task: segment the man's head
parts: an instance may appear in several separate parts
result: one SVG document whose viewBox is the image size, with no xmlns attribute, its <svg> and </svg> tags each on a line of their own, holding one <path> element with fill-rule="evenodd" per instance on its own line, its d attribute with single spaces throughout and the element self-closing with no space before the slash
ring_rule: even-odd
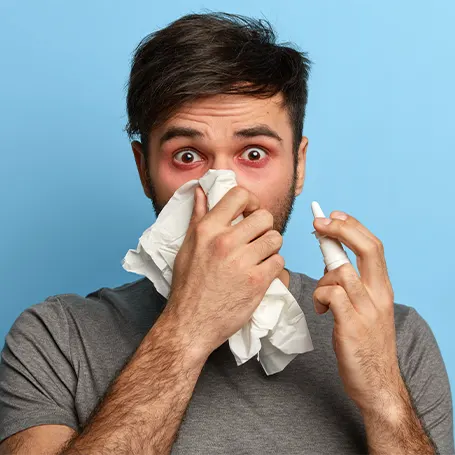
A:
<svg viewBox="0 0 455 455">
<path fill-rule="evenodd" d="M 290 47 L 276 44 L 273 30 L 268 22 L 223 13 L 184 16 L 166 27 L 144 38 L 135 50 L 128 87 L 127 101 L 128 121 L 126 130 L 131 138 L 138 137 L 141 142 L 133 141 L 132 146 L 145 194 L 151 199 L 157 216 L 176 189 L 187 181 L 202 177 L 208 169 L 232 169 L 236 174 L 238 183 L 256 194 L 264 207 L 274 215 L 276 229 L 283 234 L 296 196 L 301 193 L 304 181 L 307 140 L 302 134 L 308 92 L 307 84 L 311 63 L 304 54 Z"/>
</svg>

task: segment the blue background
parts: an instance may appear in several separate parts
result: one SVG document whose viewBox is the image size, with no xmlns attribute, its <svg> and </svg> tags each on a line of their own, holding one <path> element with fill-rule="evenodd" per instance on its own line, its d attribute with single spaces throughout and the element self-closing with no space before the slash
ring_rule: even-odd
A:
<svg viewBox="0 0 455 455">
<path fill-rule="evenodd" d="M 77 293 L 84 295 L 103 286 L 113 287 L 140 278 L 121 269 L 121 259 L 129 248 L 135 248 L 140 234 L 155 220 L 151 203 L 144 197 L 126 133 L 125 90 L 131 53 L 142 37 L 188 12 L 201 12 L 203 8 L 267 17 L 276 28 L 280 41 L 293 41 L 314 61 L 309 85 L 310 93 L 304 134 L 309 137 L 307 177 L 303 193 L 298 199 L 282 250 L 288 268 L 319 278 L 324 270 L 317 242 L 312 235 L 311 200 L 318 200 L 327 213 L 338 208 L 354 215 L 383 241 L 396 302 L 415 307 L 429 323 L 439 343 L 453 387 L 455 376 L 453 276 L 453 202 L 455 73 L 454 2 L 448 1 L 286 1 L 121 1 L 1 1 L 0 6 L 0 193 L 1 213 L 0 238 L 0 336 L 1 342 L 20 311 L 56 293 Z"/>
</svg>

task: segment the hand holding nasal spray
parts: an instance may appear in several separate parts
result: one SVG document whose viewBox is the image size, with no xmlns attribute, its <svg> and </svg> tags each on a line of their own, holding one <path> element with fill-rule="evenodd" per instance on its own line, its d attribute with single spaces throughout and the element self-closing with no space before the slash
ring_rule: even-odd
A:
<svg viewBox="0 0 455 455">
<path fill-rule="evenodd" d="M 350 263 L 350 261 L 340 242 L 335 239 L 327 237 L 314 231 L 315 236 L 319 240 L 320 248 L 322 252 L 325 264 L 328 271 L 330 271 L 346 263 Z M 314 218 L 320 218 L 318 217 L 326 218 L 319 204 L 314 201 L 311 205 Z"/>
</svg>

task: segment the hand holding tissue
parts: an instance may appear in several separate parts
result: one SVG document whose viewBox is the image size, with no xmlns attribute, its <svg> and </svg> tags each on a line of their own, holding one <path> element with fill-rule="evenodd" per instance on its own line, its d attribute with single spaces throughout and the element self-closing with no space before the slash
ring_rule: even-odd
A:
<svg viewBox="0 0 455 455">
<path fill-rule="evenodd" d="M 171 289 L 174 261 L 185 238 L 193 210 L 195 188 L 200 185 L 207 197 L 208 211 L 212 209 L 230 189 L 237 185 L 235 173 L 229 170 L 209 170 L 201 179 L 187 182 L 178 189 L 159 214 L 155 223 L 146 230 L 140 238 L 137 249 L 128 251 L 122 262 L 123 268 L 128 271 L 145 276 L 152 282 L 159 293 L 168 299 Z M 314 350 L 304 314 L 295 299 L 284 284 L 277 278 L 272 281 L 263 298 L 248 322 L 229 338 L 229 346 L 235 358 L 237 365 L 241 365 L 256 355 L 267 376 L 283 370 L 297 354 Z M 233 226 L 243 220 L 243 214 L 231 222 Z"/>
</svg>

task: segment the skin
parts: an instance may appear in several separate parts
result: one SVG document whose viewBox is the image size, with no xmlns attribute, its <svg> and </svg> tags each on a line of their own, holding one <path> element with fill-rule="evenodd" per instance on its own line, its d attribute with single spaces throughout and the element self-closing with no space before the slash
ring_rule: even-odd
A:
<svg viewBox="0 0 455 455">
<path fill-rule="evenodd" d="M 322 314 L 331 309 L 334 315 L 335 325 L 332 338 L 341 377 L 346 391 L 362 412 L 367 427 L 368 441 L 372 453 L 398 453 L 401 446 L 404 453 L 410 448 L 421 453 L 433 453 L 433 448 L 414 411 L 398 366 L 393 305 L 393 290 L 388 275 L 383 246 L 379 239 L 358 221 L 342 212 L 336 211 L 327 220 L 315 219 L 314 226 L 317 231 L 341 241 L 355 253 L 360 274 L 349 263 L 323 275 L 314 293 L 315 310 Z M 294 174 L 292 159 L 292 131 L 288 114 L 281 106 L 281 94 L 266 100 L 251 99 L 251 96 L 212 96 L 188 105 L 152 134 L 147 152 L 150 160 L 148 169 L 143 157 L 141 143 L 133 142 L 132 147 L 145 194 L 151 198 L 157 215 L 176 189 L 188 180 L 200 178 L 209 169 L 231 169 L 236 172 L 238 184 L 253 192 L 259 199 L 261 207 L 270 211 L 274 218 L 274 228 L 283 234 L 296 196 L 300 194 L 304 185 L 306 154 L 308 139 L 303 136 L 299 149 L 298 168 Z M 258 123 L 266 124 L 276 131 L 284 141 L 261 137 L 239 141 L 233 137 L 235 130 Z M 196 128 L 205 135 L 198 139 L 176 138 L 160 147 L 159 138 L 169 126 L 182 126 Z M 243 159 L 252 145 L 260 147 L 270 152 L 269 158 L 261 159 L 254 164 Z M 196 152 L 189 164 L 182 163 L 183 153 L 176 157 L 176 153 L 189 148 Z M 289 287 L 289 273 L 285 268 L 279 278 Z"/>
<path fill-rule="evenodd" d="M 355 218 L 341 211 L 333 211 L 329 218 L 315 218 L 314 226 L 318 233 L 338 239 L 355 253 L 359 274 L 351 264 L 345 264 L 329 272 L 325 269 L 324 276 L 320 279 L 313 295 L 315 309 L 318 314 L 324 314 L 330 309 L 334 315 L 333 345 L 338 363 L 338 369 L 346 392 L 356 404 L 363 415 L 370 454 L 403 453 L 435 454 L 434 445 L 424 430 L 415 412 L 398 364 L 394 315 L 394 292 L 388 275 L 382 242 Z"/>
<path fill-rule="evenodd" d="M 333 212 L 328 219 L 315 219 L 314 226 L 319 233 L 338 239 L 356 254 L 359 275 L 349 263 L 326 273 L 319 281 L 313 296 L 316 313 L 323 314 L 330 309 L 334 316 L 333 346 L 337 357 L 339 372 L 346 392 L 362 411 L 370 454 L 435 454 L 434 447 L 417 417 L 398 366 L 393 306 L 393 290 L 388 276 L 383 246 L 379 239 L 353 217 L 340 212 Z M 141 151 L 142 145 L 135 141 L 132 147 L 144 191 L 158 214 L 177 188 L 188 180 L 200 178 L 209 169 L 231 169 L 236 172 L 238 183 L 256 196 L 259 206 L 273 214 L 273 227 L 283 235 L 295 198 L 303 189 L 308 138 L 303 137 L 299 146 L 297 169 L 293 166 L 292 131 L 286 111 L 280 105 L 280 94 L 268 101 L 230 95 L 207 98 L 186 106 L 167 122 L 152 132 L 148 149 L 149 163 L 147 167 Z M 121 427 L 126 431 L 125 440 L 131 436 L 127 425 L 147 400 L 152 404 L 141 418 L 152 423 L 168 419 L 169 423 L 152 432 L 133 439 L 125 450 L 130 454 L 131 444 L 139 444 L 147 437 L 153 437 L 156 445 L 161 447 L 157 453 L 169 453 L 183 413 L 204 362 L 182 356 L 182 350 L 168 342 L 174 333 L 171 310 L 176 305 L 170 305 L 168 321 L 164 318 L 147 336 L 130 365 L 121 375 L 105 405 L 92 423 L 87 435 L 77 438 L 71 448 L 63 452 L 59 449 L 76 434 L 65 426 L 42 425 L 17 433 L 0 446 L 0 454 L 28 453 L 32 446 L 36 453 L 59 454 L 81 453 L 77 447 L 90 448 L 100 439 L 105 447 L 105 438 L 118 448 Z M 234 131 L 259 123 L 267 125 L 280 135 L 282 142 L 263 136 L 247 139 L 234 138 Z M 159 138 L 170 126 L 184 126 L 198 129 L 204 136 L 196 138 L 175 138 L 160 147 Z M 206 218 L 205 205 L 199 199 L 195 207 L 195 226 Z M 265 153 L 257 163 L 246 157 L 252 146 L 260 147 Z M 185 163 L 175 157 L 190 146 L 195 162 Z M 169 359 L 167 375 L 152 369 L 162 363 L 162 359 Z M 149 378 L 163 382 L 163 387 L 152 387 L 143 392 Z M 289 273 L 284 268 L 279 278 L 289 287 Z M 167 390 L 165 397 L 154 397 L 152 391 Z M 133 428 L 146 428 L 140 419 Z M 126 411 L 111 421 L 112 413 Z M 121 423 L 118 429 L 112 430 L 113 422 Z M 167 343 L 159 350 L 159 342 L 164 339 Z M 184 338 L 179 333 L 176 339 Z"/>
<path fill-rule="evenodd" d="M 292 130 L 288 113 L 282 106 L 282 95 L 278 94 L 266 100 L 237 95 L 219 95 L 194 102 L 185 106 L 163 125 L 151 132 L 147 152 L 149 158 L 147 167 L 142 151 L 142 144 L 137 141 L 132 141 L 132 148 L 144 192 L 152 201 L 155 212 L 157 215 L 179 187 L 189 180 L 201 178 L 210 169 L 232 169 L 236 174 L 238 185 L 247 189 L 257 196 L 261 207 L 270 211 L 274 218 L 274 229 L 284 234 L 293 206 L 295 198 L 302 192 L 304 181 L 308 138 L 303 135 L 298 150 L 298 162 L 296 170 L 293 164 L 293 151 Z M 281 137 L 281 142 L 273 138 L 262 136 L 251 138 L 235 138 L 233 132 L 259 124 L 267 125 Z M 177 137 L 160 146 L 160 138 L 169 128 L 175 126 L 189 127 L 201 131 L 204 136 L 197 138 Z M 285 268 L 279 279 L 288 287 L 289 283 L 289 273 Z M 185 160 L 184 151 L 192 153 L 191 161 Z"/>
</svg>

